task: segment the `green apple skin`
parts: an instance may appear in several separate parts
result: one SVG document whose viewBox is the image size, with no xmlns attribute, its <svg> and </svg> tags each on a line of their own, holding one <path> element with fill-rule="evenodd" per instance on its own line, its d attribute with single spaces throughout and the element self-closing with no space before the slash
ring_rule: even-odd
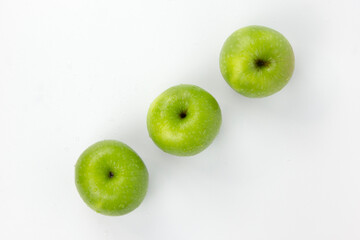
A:
<svg viewBox="0 0 360 240">
<path fill-rule="evenodd" d="M 179 156 L 189 156 L 194 155 L 202 151 L 210 145 L 218 133 L 221 125 L 222 119 L 220 107 L 214 97 L 202 88 L 192 85 L 181 84 L 168 89 L 156 98 L 152 103 L 148 111 L 147 120 L 147 126 L 149 135 L 156 145 L 165 152 Z"/>
<path fill-rule="evenodd" d="M 256 98 L 265 97 L 273 94 L 281 90 L 289 82 L 294 70 L 294 54 L 291 46 L 287 39 L 280 33 L 272 29 L 262 26 L 247 26 L 236 31 L 225 41 L 220 54 L 220 69 L 224 78 L 233 89 L 244 96 Z"/>
<path fill-rule="evenodd" d="M 146 166 L 138 155 L 127 145 L 118 141 L 112 140 L 105 140 L 96 143 L 89 147 L 82 153 L 77 162 L 75 168 L 75 180 L 76 186 L 81 197 L 88 206 L 97 212 L 105 215 L 114 216 L 124 215 L 132 211 L 139 206 L 146 194 L 148 183 L 148 172 Z"/>
</svg>

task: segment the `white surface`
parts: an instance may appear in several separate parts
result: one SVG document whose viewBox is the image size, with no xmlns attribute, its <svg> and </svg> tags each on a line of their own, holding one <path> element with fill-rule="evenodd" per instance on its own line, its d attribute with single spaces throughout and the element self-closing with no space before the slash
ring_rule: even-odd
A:
<svg viewBox="0 0 360 240">
<path fill-rule="evenodd" d="M 186 239 L 311 240 L 360 239 L 360 157 L 359 153 L 360 133 L 360 80 L 359 76 L 360 52 L 360 0 L 326 1 L 302 0 L 245 0 L 200 1 L 188 0 L 117 1 L 71 0 L 0 0 L 0 11 L 0 239 L 127 239 L 182 240 Z M 95 213 L 82 202 L 74 184 L 74 165 L 81 152 L 91 144 L 102 139 L 118 139 L 130 145 L 144 159 L 150 174 L 150 184 L 146 199 L 138 209 L 128 215 L 120 217 L 107 217 Z M 292 44 L 296 57 L 296 69 L 292 80 L 280 93 L 264 99 L 249 99 L 236 94 L 222 79 L 218 65 L 219 51 L 227 36 L 239 27 L 258 24 L 274 28 L 284 34 Z M 148 106 L 156 96 L 169 87 L 181 83 L 192 83 L 204 88 L 214 95 L 222 108 L 223 122 L 220 134 L 209 148 L 197 156 L 186 158 L 175 157 L 161 152 L 148 137 L 145 123 Z"/>
</svg>

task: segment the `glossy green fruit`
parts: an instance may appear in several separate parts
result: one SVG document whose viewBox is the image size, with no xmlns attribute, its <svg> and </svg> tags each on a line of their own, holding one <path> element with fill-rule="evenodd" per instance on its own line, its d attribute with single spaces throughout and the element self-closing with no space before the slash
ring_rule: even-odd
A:
<svg viewBox="0 0 360 240">
<path fill-rule="evenodd" d="M 291 77 L 294 69 L 294 54 L 291 45 L 283 35 L 272 29 L 261 26 L 248 26 L 235 31 L 225 42 L 222 48 L 220 56 L 220 69 L 224 78 L 233 89 L 243 95 L 249 97 L 265 97 L 273 94 L 279 91 L 287 84 Z"/>
<path fill-rule="evenodd" d="M 80 195 L 86 204 L 95 211 L 102 214 L 115 216 L 119 215 L 123 215 L 130 212 L 139 206 L 146 194 L 148 183 L 148 172 L 141 158 L 129 147 L 123 143 L 112 140 L 106 140 L 95 143 L 84 151 L 79 158 L 75 167 L 75 182 Z"/>
<path fill-rule="evenodd" d="M 201 88 L 193 85 L 179 85 L 170 88 L 164 92 L 154 100 L 149 109 L 147 117 L 147 126 L 149 134 L 152 139 L 159 148 L 168 153 L 180 156 L 187 156 L 194 155 L 202 151 L 209 146 L 219 132 L 222 120 L 220 107 L 214 97 Z"/>
</svg>

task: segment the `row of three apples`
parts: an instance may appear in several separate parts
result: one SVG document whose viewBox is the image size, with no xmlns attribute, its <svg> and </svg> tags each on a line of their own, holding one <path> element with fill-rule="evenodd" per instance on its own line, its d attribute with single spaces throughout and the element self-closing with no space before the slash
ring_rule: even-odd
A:
<svg viewBox="0 0 360 240">
<path fill-rule="evenodd" d="M 80 195 L 87 205 L 98 212 L 107 215 L 122 215 L 130 212 L 140 205 L 146 194 L 148 183 L 148 172 L 141 158 L 129 147 L 123 143 L 112 140 L 106 140 L 94 144 L 84 151 L 77 162 L 75 171 L 76 185 Z M 284 36 L 272 29 L 260 26 L 250 26 L 238 30 L 229 37 L 224 44 L 220 56 L 220 68 L 223 76 L 232 88 L 243 95 L 250 97 L 264 97 L 275 93 L 282 89 L 288 82 L 294 70 L 294 56 L 291 46 Z M 157 146 L 165 152 L 180 156 L 188 156 L 197 154 L 209 146 L 218 133 L 221 123 L 221 110 L 215 98 L 202 88 L 192 85 L 178 85 L 167 90 L 155 99 L 148 110 L 147 125 L 150 136 Z"/>
</svg>

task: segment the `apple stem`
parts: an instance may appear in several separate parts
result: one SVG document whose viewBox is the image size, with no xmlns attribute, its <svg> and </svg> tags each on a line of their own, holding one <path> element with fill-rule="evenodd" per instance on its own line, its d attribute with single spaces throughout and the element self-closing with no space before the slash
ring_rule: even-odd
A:
<svg viewBox="0 0 360 240">
<path fill-rule="evenodd" d="M 269 65 L 269 61 L 264 60 L 260 59 L 256 59 L 258 60 L 255 60 L 255 64 L 257 68 L 261 68 L 266 67 Z"/>
<path fill-rule="evenodd" d="M 187 112 L 186 111 L 183 111 L 179 114 L 180 118 L 184 119 L 182 118 L 185 118 L 187 116 Z"/>
</svg>

